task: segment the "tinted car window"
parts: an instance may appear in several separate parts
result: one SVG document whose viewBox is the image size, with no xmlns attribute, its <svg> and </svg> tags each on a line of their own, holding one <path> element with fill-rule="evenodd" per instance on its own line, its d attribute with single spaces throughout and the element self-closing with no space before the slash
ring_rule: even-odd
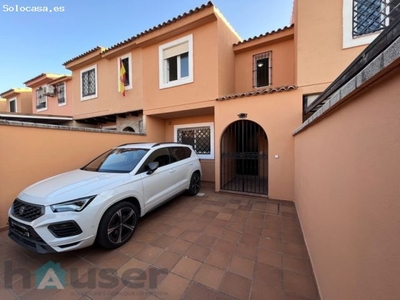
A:
<svg viewBox="0 0 400 300">
<path fill-rule="evenodd" d="M 187 147 L 170 147 L 169 149 L 172 162 L 174 162 L 189 158 L 191 155 L 191 150 Z"/>
<path fill-rule="evenodd" d="M 159 167 L 161 167 L 170 164 L 170 158 L 169 153 L 167 148 L 160 148 L 162 149 L 155 150 L 146 160 L 140 169 L 138 173 L 141 173 L 147 171 L 147 166 L 149 163 L 157 161 L 159 163 Z"/>
<path fill-rule="evenodd" d="M 113 149 L 98 157 L 87 165 L 82 168 L 82 170 L 99 172 L 116 173 L 128 173 L 132 171 L 143 157 L 148 150 L 144 149 Z"/>
</svg>

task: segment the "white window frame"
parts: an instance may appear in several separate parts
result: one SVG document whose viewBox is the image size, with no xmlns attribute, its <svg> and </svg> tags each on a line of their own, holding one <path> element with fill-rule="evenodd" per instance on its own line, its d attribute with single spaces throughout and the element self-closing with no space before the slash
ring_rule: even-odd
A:
<svg viewBox="0 0 400 300">
<path fill-rule="evenodd" d="M 117 91 L 119 91 L 120 77 L 120 60 L 123 59 L 128 58 L 129 69 L 128 72 L 129 77 L 130 81 L 128 86 L 127 84 L 125 87 L 125 90 L 129 90 L 132 89 L 132 84 L 133 80 L 132 75 L 132 57 L 130 52 L 129 54 L 128 54 L 118 57 L 117 62 Z"/>
<path fill-rule="evenodd" d="M 35 90 L 36 94 L 35 92 L 36 96 L 36 111 L 39 112 L 45 111 L 48 110 L 48 96 L 44 96 L 45 98 L 45 99 L 44 103 L 46 104 L 44 108 L 38 109 L 37 107 L 38 103 L 37 92 L 38 89 L 42 88 L 42 92 L 43 91 L 43 87 L 42 87 L 43 86 L 39 87 Z"/>
<path fill-rule="evenodd" d="M 57 102 L 59 107 L 67 105 L 67 99 L 66 86 L 66 82 L 62 82 L 57 84 L 56 85 L 57 89 L 56 90 L 57 98 Z M 58 86 L 60 85 L 63 84 L 64 86 L 64 103 L 60 104 L 58 101 Z"/>
<path fill-rule="evenodd" d="M 80 73 L 80 95 L 81 101 L 84 101 L 96 98 L 98 97 L 98 79 L 97 64 L 96 64 L 81 70 Z M 82 74 L 85 72 L 92 70 L 93 68 L 95 71 L 95 95 L 83 96 L 83 89 Z"/>
<path fill-rule="evenodd" d="M 186 124 L 174 125 L 174 142 L 178 142 L 178 129 L 187 129 L 199 127 L 210 127 L 210 154 L 198 154 L 199 159 L 204 159 L 209 160 L 214 159 L 214 123 L 212 122 L 207 122 L 205 123 L 200 123 Z"/>
<path fill-rule="evenodd" d="M 185 84 L 191 83 L 194 81 L 193 76 L 193 34 L 189 35 L 159 46 L 159 88 L 161 89 L 168 88 Z M 179 75 L 177 80 L 171 81 L 168 82 L 167 77 L 168 79 L 167 72 L 167 61 L 164 57 L 164 51 L 168 49 L 185 43 L 188 43 L 188 68 L 189 68 L 187 77 L 180 78 Z M 178 60 L 178 75 L 180 71 L 180 66 L 179 64 L 180 60 Z"/>
<path fill-rule="evenodd" d="M 343 17 L 342 15 L 343 21 L 343 49 L 364 45 L 371 43 L 380 33 L 381 31 L 376 32 L 356 37 L 353 37 L 353 0 L 343 0 Z"/>
<path fill-rule="evenodd" d="M 17 98 L 13 98 L 9 99 L 8 109 L 10 113 L 11 111 L 11 109 L 10 105 L 11 107 L 11 102 L 15 102 L 15 111 L 14 111 L 15 113 L 18 112 L 17 102 Z"/>
</svg>

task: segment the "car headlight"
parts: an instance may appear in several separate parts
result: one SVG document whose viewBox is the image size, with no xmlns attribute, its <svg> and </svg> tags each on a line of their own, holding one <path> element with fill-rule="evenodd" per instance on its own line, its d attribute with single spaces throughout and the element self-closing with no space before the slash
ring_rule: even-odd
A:
<svg viewBox="0 0 400 300">
<path fill-rule="evenodd" d="M 88 196 L 90 197 L 86 197 L 73 200 L 60 203 L 54 204 L 50 206 L 53 212 L 69 212 L 73 211 L 78 212 L 82 211 L 96 196 Z"/>
</svg>

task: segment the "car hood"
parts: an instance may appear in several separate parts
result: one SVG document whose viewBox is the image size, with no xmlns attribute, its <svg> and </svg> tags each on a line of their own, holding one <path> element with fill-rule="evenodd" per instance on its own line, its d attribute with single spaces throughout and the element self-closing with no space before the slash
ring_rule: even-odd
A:
<svg viewBox="0 0 400 300">
<path fill-rule="evenodd" d="M 43 180 L 32 185 L 22 191 L 18 198 L 24 201 L 36 204 L 47 205 L 89 196 L 96 195 L 106 190 L 112 185 L 119 184 L 129 178 L 129 174 L 102 173 L 80 170 L 74 170 Z"/>
</svg>

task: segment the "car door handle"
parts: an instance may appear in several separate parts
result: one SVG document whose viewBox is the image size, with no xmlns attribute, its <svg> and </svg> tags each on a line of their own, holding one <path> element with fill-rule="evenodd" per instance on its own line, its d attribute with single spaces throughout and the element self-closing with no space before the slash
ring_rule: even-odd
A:
<svg viewBox="0 0 400 300">
<path fill-rule="evenodd" d="M 170 169 L 170 173 L 174 173 L 175 171 L 175 169 Z"/>
<path fill-rule="evenodd" d="M 192 166 L 193 164 L 193 163 L 192 161 L 191 163 L 188 164 Z"/>
</svg>

